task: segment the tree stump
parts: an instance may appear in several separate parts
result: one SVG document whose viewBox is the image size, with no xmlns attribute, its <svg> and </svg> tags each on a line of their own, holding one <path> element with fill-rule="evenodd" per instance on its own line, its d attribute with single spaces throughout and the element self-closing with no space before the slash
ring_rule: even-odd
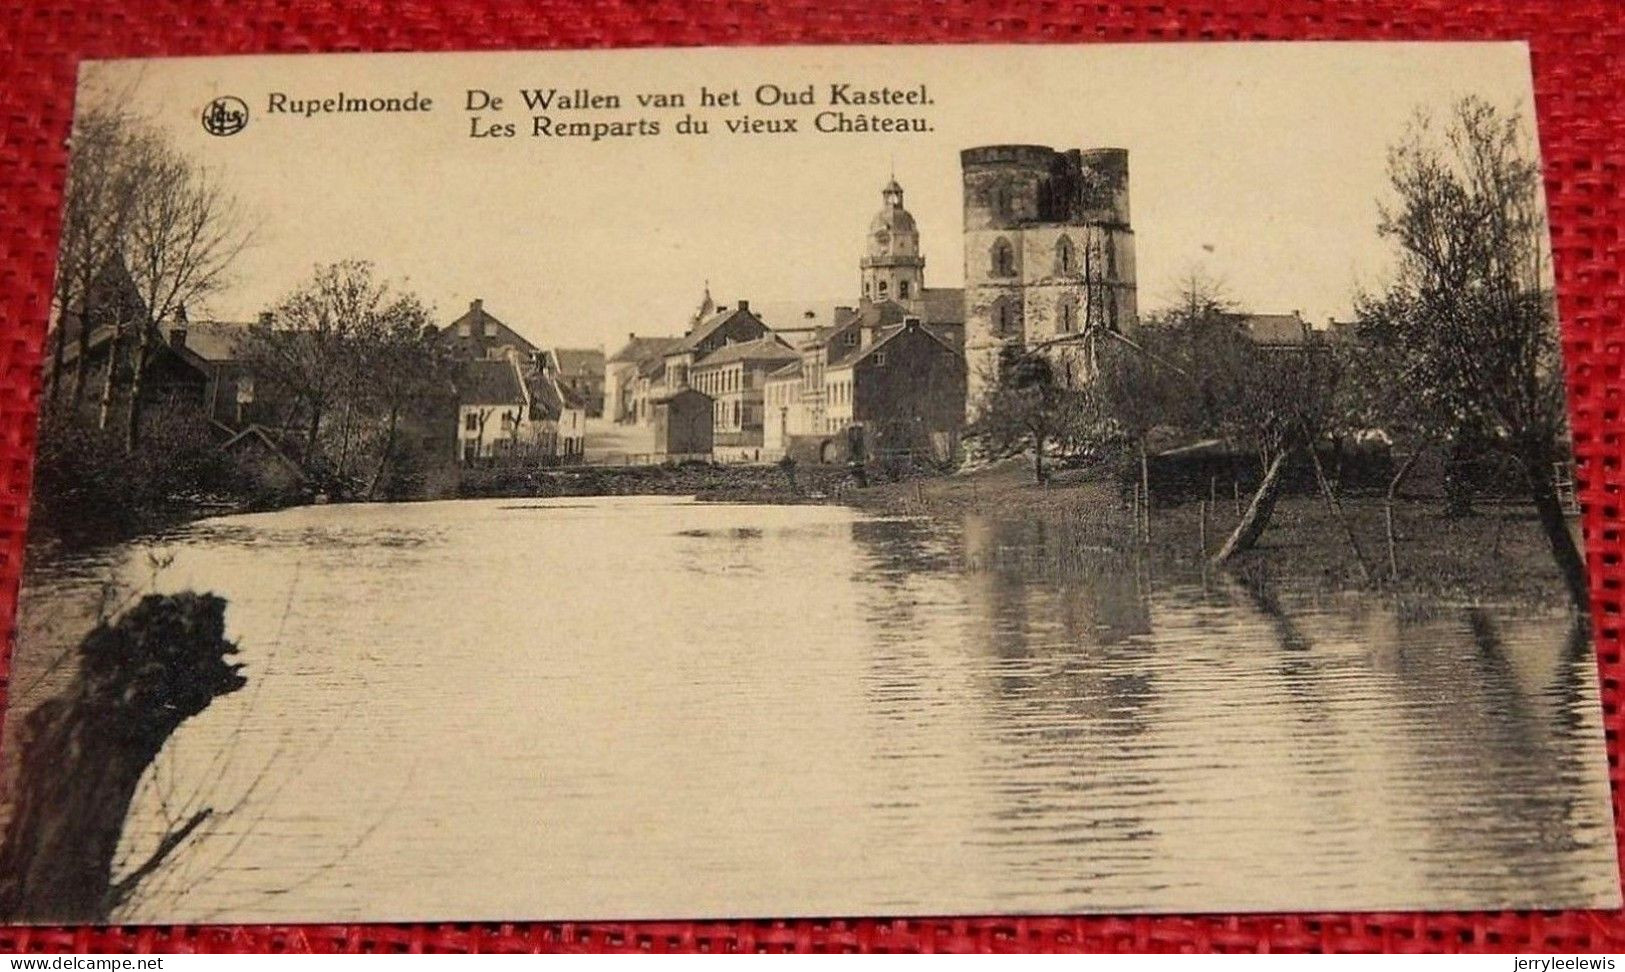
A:
<svg viewBox="0 0 1625 972">
<path fill-rule="evenodd" d="M 0 920 L 60 923 L 105 923 L 119 902 L 209 815 L 205 809 L 164 838 L 153 856 L 115 887 L 111 869 L 130 804 L 140 779 L 167 740 L 185 720 L 203 711 L 216 698 L 238 690 L 247 682 L 229 658 L 238 649 L 224 638 L 224 600 L 213 595 L 190 593 L 147 596 L 115 621 L 98 625 L 78 646 L 78 672 L 66 691 L 29 715 L 20 729 L 21 762 L 13 817 L 0 851 Z"/>
</svg>

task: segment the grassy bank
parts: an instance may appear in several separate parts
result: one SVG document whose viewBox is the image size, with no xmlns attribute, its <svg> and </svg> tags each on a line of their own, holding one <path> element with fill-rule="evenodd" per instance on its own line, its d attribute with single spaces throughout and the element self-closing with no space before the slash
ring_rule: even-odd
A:
<svg viewBox="0 0 1625 972">
<path fill-rule="evenodd" d="M 1459 518 L 1444 517 L 1437 499 L 1402 499 L 1395 504 L 1395 569 L 1390 570 L 1382 501 L 1372 497 L 1344 497 L 1343 508 L 1361 554 L 1319 495 L 1284 496 L 1259 544 L 1231 567 L 1237 573 L 1325 591 L 1371 589 L 1406 597 L 1470 601 L 1504 601 L 1558 606 L 1566 603 L 1562 582 L 1532 508 L 1526 505 L 1485 506 L 1475 515 Z M 1139 558 L 1166 572 L 1198 572 L 1236 525 L 1240 514 L 1231 496 L 1220 496 L 1204 516 L 1200 501 L 1152 507 L 1149 544 L 1137 539 L 1132 509 L 1121 500 L 1115 484 L 1081 472 L 1060 473 L 1046 486 L 1034 484 L 1028 463 L 1012 460 L 974 472 L 871 487 L 846 493 L 844 502 L 879 513 L 956 517 L 971 513 L 998 519 L 1026 520 L 1045 525 L 1044 542 L 1026 553 L 1023 568 L 1058 573 L 1094 568 L 1103 557 Z"/>
<path fill-rule="evenodd" d="M 844 467 L 828 466 L 797 467 L 792 477 L 778 467 L 687 462 L 673 465 L 593 466 L 551 468 L 492 468 L 463 470 L 458 489 L 459 498 L 532 498 L 637 495 L 681 495 L 712 501 L 773 503 L 826 502 L 842 491 L 849 474 Z"/>
</svg>

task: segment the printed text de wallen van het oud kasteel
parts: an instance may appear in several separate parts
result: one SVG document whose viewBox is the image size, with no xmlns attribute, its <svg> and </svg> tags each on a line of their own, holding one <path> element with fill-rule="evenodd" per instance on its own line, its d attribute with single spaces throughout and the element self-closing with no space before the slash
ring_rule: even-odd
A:
<svg viewBox="0 0 1625 972">
<path fill-rule="evenodd" d="M 787 84 L 765 83 L 740 87 L 702 86 L 694 90 L 614 92 L 590 87 L 535 87 L 503 91 L 467 87 L 460 108 L 466 120 L 465 136 L 478 139 L 555 138 L 596 141 L 665 136 L 778 136 L 804 134 L 900 134 L 932 132 L 934 126 L 922 111 L 935 103 L 926 84 L 874 87 L 842 82 Z M 436 99 L 419 93 L 380 95 L 355 91 L 316 96 L 275 91 L 267 95 L 266 114 L 299 118 L 346 114 L 427 113 L 436 110 Z"/>
</svg>

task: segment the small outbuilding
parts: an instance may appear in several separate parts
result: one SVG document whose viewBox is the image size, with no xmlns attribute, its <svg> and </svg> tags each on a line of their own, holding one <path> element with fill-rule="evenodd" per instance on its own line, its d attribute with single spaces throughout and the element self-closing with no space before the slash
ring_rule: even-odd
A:
<svg viewBox="0 0 1625 972">
<path fill-rule="evenodd" d="M 668 459 L 710 457 L 714 443 L 713 401 L 711 397 L 692 388 L 687 388 L 651 400 L 656 454 Z"/>
</svg>

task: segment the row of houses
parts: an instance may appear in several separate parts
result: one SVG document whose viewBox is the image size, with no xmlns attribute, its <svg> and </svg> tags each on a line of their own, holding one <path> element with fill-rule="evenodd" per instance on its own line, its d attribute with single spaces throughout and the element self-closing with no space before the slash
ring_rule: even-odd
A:
<svg viewBox="0 0 1625 972">
<path fill-rule="evenodd" d="M 656 455 L 707 455 L 723 461 L 771 461 L 788 455 L 806 461 L 839 461 L 857 454 L 911 453 L 946 459 L 954 453 L 965 422 L 967 387 L 963 290 L 926 287 L 917 225 L 903 204 L 903 190 L 894 178 L 882 191 L 882 209 L 874 216 L 860 259 L 859 299 L 853 305 L 790 305 L 758 310 L 746 300 L 718 307 L 707 289 L 681 336 L 629 336 L 627 343 L 604 363 L 606 415 L 616 421 L 653 427 Z"/>
<path fill-rule="evenodd" d="M 47 384 L 79 385 L 82 400 L 93 403 L 116 386 L 127 386 L 136 342 L 129 334 L 134 328 L 149 327 L 142 402 L 185 410 L 203 419 L 223 449 L 263 449 L 283 462 L 299 464 L 299 451 L 288 444 L 302 431 L 299 394 L 255 370 L 252 342 L 268 333 L 286 342 L 315 341 L 314 335 L 279 329 L 268 313 L 253 321 L 189 320 L 183 307 L 169 321 L 150 323 L 127 273 L 114 261 L 99 277 L 87 300 L 59 318 L 53 340 L 61 345 L 46 364 Z M 540 348 L 485 310 L 481 300 L 472 301 L 466 313 L 433 333 L 455 363 L 443 394 L 425 396 L 405 419 L 418 451 L 448 463 L 475 463 L 514 454 L 559 462 L 579 462 L 585 449 L 586 418 L 601 413 L 604 366 L 601 349 Z"/>
</svg>

